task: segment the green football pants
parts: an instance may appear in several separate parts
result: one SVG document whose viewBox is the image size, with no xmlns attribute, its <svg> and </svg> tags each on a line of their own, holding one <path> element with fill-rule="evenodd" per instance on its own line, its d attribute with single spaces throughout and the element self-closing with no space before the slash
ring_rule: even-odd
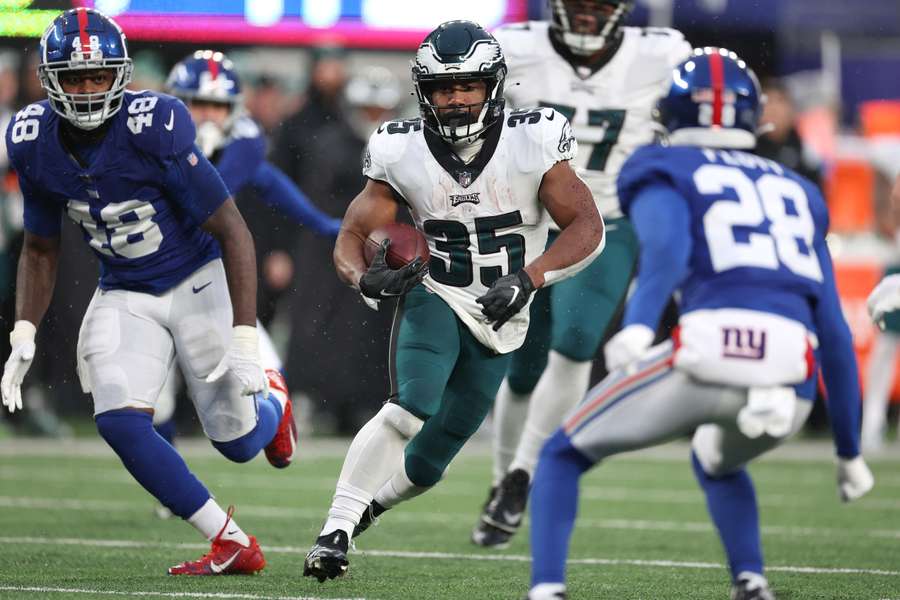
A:
<svg viewBox="0 0 900 600">
<path fill-rule="evenodd" d="M 626 294 L 635 266 L 638 253 L 638 241 L 632 226 L 625 217 L 606 221 L 606 244 L 602 254 L 587 267 L 573 277 L 536 292 L 531 308 L 531 316 L 528 334 L 524 345 L 514 352 L 507 377 L 511 389 L 518 394 L 528 394 L 533 390 L 546 366 L 550 348 L 575 362 L 592 360 Z M 556 239 L 559 233 L 551 232 L 548 245 Z"/>
<path fill-rule="evenodd" d="M 439 481 L 447 466 L 469 438 L 475 433 L 490 410 L 510 360 L 510 354 L 500 355 L 480 344 L 443 300 L 420 285 L 408 293 L 403 300 L 395 324 L 396 348 L 392 366 L 393 395 L 392 400 L 424 421 L 423 429 L 406 445 L 405 462 L 407 476 L 417 486 L 431 486 Z"/>
</svg>

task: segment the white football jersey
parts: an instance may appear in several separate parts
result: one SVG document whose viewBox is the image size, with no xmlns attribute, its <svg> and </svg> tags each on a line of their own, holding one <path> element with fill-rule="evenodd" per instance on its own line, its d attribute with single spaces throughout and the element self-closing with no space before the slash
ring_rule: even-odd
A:
<svg viewBox="0 0 900 600">
<path fill-rule="evenodd" d="M 490 129 L 479 154 L 468 164 L 460 160 L 440 138 L 425 129 L 421 118 L 384 123 L 370 138 L 363 169 L 365 176 L 388 183 L 407 203 L 417 227 L 426 237 L 431 255 L 429 274 L 424 281 L 427 288 L 441 297 L 481 343 L 499 353 L 511 352 L 523 344 L 529 321 L 529 307 L 524 308 L 496 332 L 485 321 L 476 299 L 484 294 L 497 278 L 520 270 L 544 251 L 551 219 L 540 202 L 538 194 L 544 173 L 559 161 L 572 159 L 576 155 L 577 145 L 568 121 L 555 110 L 545 108 L 504 113 L 502 120 Z"/>
<path fill-rule="evenodd" d="M 523 106 L 549 106 L 564 114 L 570 120 L 580 147 L 579 155 L 573 162 L 577 172 L 590 187 L 601 214 L 608 218 L 621 217 L 615 180 L 622 165 L 636 148 L 653 141 L 658 126 L 651 116 L 658 100 L 667 90 L 674 68 L 690 56 L 692 46 L 674 29 L 624 27 L 621 45 L 609 62 L 593 73 L 575 67 L 559 54 L 551 42 L 548 21 L 534 21 L 501 27 L 493 33 L 503 49 L 509 70 L 504 92 L 511 108 Z"/>
</svg>

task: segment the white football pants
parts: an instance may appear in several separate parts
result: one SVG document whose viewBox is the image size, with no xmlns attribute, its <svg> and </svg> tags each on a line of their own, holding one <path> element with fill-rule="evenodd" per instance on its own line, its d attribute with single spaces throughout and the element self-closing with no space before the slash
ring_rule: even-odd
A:
<svg viewBox="0 0 900 600">
<path fill-rule="evenodd" d="M 228 442 L 249 433 L 257 423 L 257 407 L 254 395 L 240 395 L 241 384 L 230 372 L 213 384 L 204 380 L 221 360 L 229 345 L 233 327 L 233 315 L 223 263 L 218 258 L 200 268 L 175 287 L 160 296 L 123 290 L 97 290 L 87 310 L 80 331 L 77 351 L 79 376 L 84 390 L 93 394 L 94 415 L 126 407 L 154 409 L 160 392 L 175 361 L 183 375 L 205 434 L 213 441 Z"/>
<path fill-rule="evenodd" d="M 152 424 L 157 425 L 169 421 L 175 413 L 177 393 L 183 378 L 178 367 L 177 361 L 173 361 L 165 383 L 161 389 L 157 399 Z M 262 364 L 268 369 L 282 370 L 283 364 L 268 333 L 261 323 L 257 320 L 257 329 L 259 344 L 259 353 Z"/>
</svg>

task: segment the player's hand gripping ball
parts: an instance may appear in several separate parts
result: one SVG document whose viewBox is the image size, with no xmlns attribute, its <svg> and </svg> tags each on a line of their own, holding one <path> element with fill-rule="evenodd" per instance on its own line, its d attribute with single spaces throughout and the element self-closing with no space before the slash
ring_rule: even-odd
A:
<svg viewBox="0 0 900 600">
<path fill-rule="evenodd" d="M 430 254 L 424 236 L 416 229 L 407 225 L 395 223 L 375 230 L 371 233 L 364 246 L 364 255 L 368 269 L 359 282 L 359 289 L 364 296 L 377 300 L 403 295 L 420 283 L 427 273 Z"/>
</svg>

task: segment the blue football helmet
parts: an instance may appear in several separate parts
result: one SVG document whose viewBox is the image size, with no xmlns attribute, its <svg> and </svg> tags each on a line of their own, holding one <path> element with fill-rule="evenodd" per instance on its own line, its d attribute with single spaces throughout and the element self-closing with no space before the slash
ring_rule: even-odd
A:
<svg viewBox="0 0 900 600">
<path fill-rule="evenodd" d="M 669 133 L 669 141 L 673 144 L 747 149 L 755 147 L 758 125 L 763 105 L 763 95 L 756 75 L 735 53 L 724 49 L 709 47 L 695 50 L 692 56 L 674 70 L 672 83 L 668 92 L 658 103 L 659 120 Z"/>
<path fill-rule="evenodd" d="M 193 101 L 220 104 L 228 107 L 230 113 L 223 124 L 195 119 L 197 127 L 197 143 L 205 155 L 209 156 L 224 144 L 236 119 L 241 113 L 241 87 L 239 78 L 232 63 L 223 53 L 211 50 L 198 50 L 191 56 L 184 59 L 175 65 L 169 75 L 166 83 L 167 91 L 180 99 L 190 107 Z"/>
<path fill-rule="evenodd" d="M 65 12 L 54 19 L 41 38 L 38 74 L 42 86 L 48 94 L 49 103 L 53 110 L 73 125 L 83 130 L 93 130 L 120 110 L 126 87 L 131 81 L 133 70 L 132 60 L 128 55 L 125 36 L 121 29 L 112 19 L 93 9 L 77 8 Z M 93 70 L 108 69 L 114 71 L 114 82 L 107 92 L 82 94 L 65 92 L 60 82 L 60 73 L 75 70 Z"/>
</svg>

